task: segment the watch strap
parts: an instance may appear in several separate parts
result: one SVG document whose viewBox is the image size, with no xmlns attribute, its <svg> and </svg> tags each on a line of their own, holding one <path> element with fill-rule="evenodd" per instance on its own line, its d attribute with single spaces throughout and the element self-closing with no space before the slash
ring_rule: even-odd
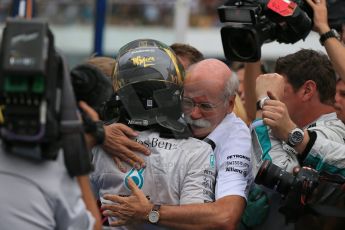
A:
<svg viewBox="0 0 345 230">
<path fill-rule="evenodd" d="M 160 204 L 154 204 L 153 209 L 152 207 L 152 211 L 157 211 L 158 212 L 161 206 Z"/>
<path fill-rule="evenodd" d="M 309 136 L 309 140 L 304 150 L 301 154 L 298 154 L 298 159 L 301 165 L 302 165 L 303 162 L 309 153 L 315 142 L 317 138 L 317 133 L 315 131 L 311 130 L 307 130 Z"/>
<path fill-rule="evenodd" d="M 264 103 L 266 100 L 271 99 L 267 96 L 264 97 L 260 99 L 256 102 L 256 109 L 257 111 L 262 110 Z"/>
<path fill-rule="evenodd" d="M 97 144 L 103 144 L 103 143 L 105 139 L 105 134 L 104 125 L 102 121 L 97 121 L 95 122 L 96 128 L 96 129 L 93 135 L 94 135 L 94 136 L 96 140 Z"/>
<path fill-rule="evenodd" d="M 258 111 L 262 109 L 260 106 L 260 101 L 259 99 L 256 103 L 256 110 Z"/>
<path fill-rule="evenodd" d="M 334 29 L 332 29 L 320 35 L 320 39 L 319 40 L 322 46 L 324 46 L 325 41 L 330 38 L 335 38 L 339 40 L 340 40 L 340 36 L 336 30 Z"/>
</svg>

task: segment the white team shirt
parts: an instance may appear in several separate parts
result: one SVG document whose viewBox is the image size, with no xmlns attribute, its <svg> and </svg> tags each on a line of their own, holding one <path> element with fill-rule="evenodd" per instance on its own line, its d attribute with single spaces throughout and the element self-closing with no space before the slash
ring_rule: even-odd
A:
<svg viewBox="0 0 345 230">
<path fill-rule="evenodd" d="M 139 133 L 135 140 L 139 143 L 149 148 L 151 152 L 150 156 L 144 156 L 138 153 L 146 161 L 146 168 L 137 170 L 124 163 L 126 172 L 122 172 L 114 162 L 111 156 L 105 153 L 102 149 L 97 147 L 92 150 L 95 170 L 91 175 L 91 184 L 96 195 L 103 203 L 107 202 L 101 198 L 106 194 L 116 194 L 122 196 L 129 196 L 131 192 L 126 183 L 128 177 L 132 178 L 137 185 L 154 204 L 161 204 L 178 205 L 196 203 L 212 202 L 214 199 L 214 193 L 215 173 L 216 169 L 213 151 L 210 145 L 203 141 L 193 138 L 183 139 L 161 138 L 157 132 L 146 130 Z M 130 226 L 123 226 L 116 229 L 163 229 L 163 227 L 149 224 L 141 224 Z"/>
<path fill-rule="evenodd" d="M 216 159 L 216 165 L 217 173 L 215 195 L 216 200 L 228 195 L 238 195 L 247 199 L 248 193 L 253 180 L 251 161 L 251 136 L 250 131 L 244 122 L 233 113 L 226 116 L 223 120 L 207 137 L 209 139 L 213 141 L 216 145 L 214 152 Z"/>
</svg>

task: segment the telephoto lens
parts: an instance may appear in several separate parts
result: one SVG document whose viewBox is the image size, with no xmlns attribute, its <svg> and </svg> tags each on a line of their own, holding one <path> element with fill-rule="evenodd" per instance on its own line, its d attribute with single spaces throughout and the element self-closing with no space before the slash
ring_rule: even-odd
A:
<svg viewBox="0 0 345 230">
<path fill-rule="evenodd" d="M 255 183 L 264 185 L 264 186 L 275 190 L 281 194 L 285 196 L 288 194 L 294 182 L 295 178 L 292 174 L 289 173 L 275 165 L 270 161 L 269 160 L 265 160 L 262 164 L 255 178 Z"/>
</svg>

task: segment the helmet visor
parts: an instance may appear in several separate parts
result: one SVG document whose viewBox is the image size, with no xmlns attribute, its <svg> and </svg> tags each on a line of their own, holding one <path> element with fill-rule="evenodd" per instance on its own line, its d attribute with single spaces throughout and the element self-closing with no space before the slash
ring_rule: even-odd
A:
<svg viewBox="0 0 345 230">
<path fill-rule="evenodd" d="M 180 64 L 177 60 L 176 56 L 168 49 L 157 47 L 148 47 L 144 49 L 141 47 L 137 49 L 128 50 L 130 51 L 122 54 L 120 53 L 118 58 L 116 64 L 113 77 L 113 86 L 115 91 L 117 91 L 123 87 L 127 85 L 139 82 L 150 81 L 161 81 L 182 85 L 184 74 L 181 70 Z"/>
</svg>

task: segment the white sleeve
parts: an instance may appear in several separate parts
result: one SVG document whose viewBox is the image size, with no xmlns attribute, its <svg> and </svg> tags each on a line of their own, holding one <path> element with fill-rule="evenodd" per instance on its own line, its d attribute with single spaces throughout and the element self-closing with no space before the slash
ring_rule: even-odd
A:
<svg viewBox="0 0 345 230">
<path fill-rule="evenodd" d="M 291 147 L 286 144 L 284 144 L 273 136 L 271 130 L 268 126 L 264 125 L 261 119 L 253 122 L 251 126 L 252 132 L 253 151 L 254 169 L 254 173 L 255 175 L 264 160 L 268 160 L 270 161 L 279 167 L 289 172 L 292 172 L 294 167 L 299 166 L 298 160 L 295 154 L 295 150 Z"/>
<path fill-rule="evenodd" d="M 303 165 L 310 166 L 314 168 L 318 171 L 323 171 L 329 174 L 333 175 L 337 175 L 345 179 L 345 140 L 341 140 L 341 137 L 336 135 L 332 135 L 331 136 L 329 132 L 327 136 L 325 132 L 320 132 L 320 130 L 314 129 L 316 131 L 317 135 L 315 142 L 305 159 Z"/>
<path fill-rule="evenodd" d="M 217 156 L 217 169 L 218 173 L 217 176 L 216 191 L 215 189 L 216 200 L 228 195 L 238 195 L 244 197 L 246 200 L 248 195 L 249 190 L 252 180 L 251 153 L 251 139 L 250 135 L 248 131 L 240 131 L 232 135 L 220 146 L 216 146 L 216 149 L 219 148 L 216 152 Z"/>
<path fill-rule="evenodd" d="M 202 143 L 201 148 L 192 148 L 193 152 L 186 153 L 190 156 L 186 165 L 185 175 L 182 186 L 180 200 L 180 204 L 197 203 L 214 202 L 214 189 L 216 169 L 215 166 L 215 158 L 211 146 L 206 143 Z"/>
</svg>

